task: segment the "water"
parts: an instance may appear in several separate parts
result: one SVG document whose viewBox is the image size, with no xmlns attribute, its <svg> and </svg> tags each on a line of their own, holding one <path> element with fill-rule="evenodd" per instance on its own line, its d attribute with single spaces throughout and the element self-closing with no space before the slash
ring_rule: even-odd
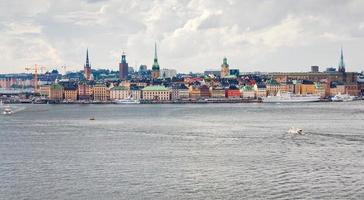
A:
<svg viewBox="0 0 364 200">
<path fill-rule="evenodd" d="M 0 116 L 0 199 L 268 199 L 364 199 L 364 102 L 351 102 L 346 103 L 276 104 L 221 104 L 199 105 L 17 105 L 18 112 L 11 116 Z M 306 135 L 292 135 L 285 132 L 292 126 L 305 129 Z M 90 117 L 95 117 L 96 121 L 89 121 Z"/>
</svg>

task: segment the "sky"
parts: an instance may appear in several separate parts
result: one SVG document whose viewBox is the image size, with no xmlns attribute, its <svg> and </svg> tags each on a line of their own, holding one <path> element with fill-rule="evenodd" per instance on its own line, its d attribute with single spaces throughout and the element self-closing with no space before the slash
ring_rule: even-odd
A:
<svg viewBox="0 0 364 200">
<path fill-rule="evenodd" d="M 106 68 L 117 70 L 122 51 L 125 51 L 130 67 L 145 64 L 150 68 L 153 63 L 154 51 L 154 42 L 158 44 L 158 55 L 161 68 L 175 69 L 179 72 L 201 72 L 207 69 L 220 69 L 223 58 L 227 57 L 231 68 L 237 68 L 244 72 L 260 71 L 264 72 L 275 71 L 307 71 L 311 65 L 319 65 L 321 71 L 328 67 L 338 67 L 341 46 L 343 46 L 347 71 L 364 71 L 364 0 L 302 0 L 298 1 L 286 0 L 15 0 L 0 0 L 0 73 L 25 72 L 24 67 L 36 64 L 43 66 L 48 70 L 55 68 L 61 70 L 61 66 L 66 66 L 67 71 L 82 70 L 85 60 L 86 49 L 89 49 L 90 61 L 93 68 Z"/>
</svg>

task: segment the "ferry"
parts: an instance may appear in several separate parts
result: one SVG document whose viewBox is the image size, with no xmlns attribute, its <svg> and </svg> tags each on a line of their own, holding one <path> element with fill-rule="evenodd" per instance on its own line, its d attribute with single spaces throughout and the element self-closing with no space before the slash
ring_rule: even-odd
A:
<svg viewBox="0 0 364 200">
<path fill-rule="evenodd" d="M 296 95 L 292 93 L 288 92 L 289 93 L 284 93 L 278 92 L 276 96 L 270 96 L 264 97 L 262 98 L 262 102 L 267 103 L 290 103 L 309 102 L 316 102 L 320 101 L 321 97 L 317 95 Z"/>
<path fill-rule="evenodd" d="M 114 103 L 117 104 L 140 104 L 140 101 L 139 100 L 131 99 L 122 99 L 118 100 L 115 100 Z"/>
<path fill-rule="evenodd" d="M 355 98 L 355 96 L 351 96 L 348 94 L 343 94 L 345 95 L 339 94 L 338 94 L 331 98 L 331 101 L 336 102 L 349 102 L 354 100 Z"/>
</svg>

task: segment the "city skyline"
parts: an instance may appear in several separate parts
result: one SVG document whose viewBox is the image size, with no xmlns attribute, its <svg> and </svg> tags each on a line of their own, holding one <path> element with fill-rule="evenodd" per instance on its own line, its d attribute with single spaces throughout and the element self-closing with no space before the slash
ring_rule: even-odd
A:
<svg viewBox="0 0 364 200">
<path fill-rule="evenodd" d="M 237 68 L 243 71 L 307 71 L 310 65 L 319 65 L 323 71 L 326 67 L 338 67 L 340 55 L 340 46 L 344 47 L 345 63 L 348 71 L 362 71 L 364 64 L 360 51 L 364 43 L 364 24 L 361 20 L 364 16 L 361 11 L 364 7 L 364 2 L 356 0 L 341 2 L 323 1 L 302 1 L 295 3 L 286 1 L 268 1 L 258 2 L 252 1 L 242 2 L 233 0 L 219 1 L 155 1 L 147 2 L 137 1 L 89 0 L 77 2 L 33 0 L 35 1 L 0 2 L 2 22 L 0 22 L 0 35 L 3 39 L 0 43 L 0 73 L 23 72 L 25 67 L 36 64 L 52 67 L 57 66 L 67 66 L 69 71 L 77 71 L 82 69 L 84 64 L 84 51 L 89 48 L 93 68 L 103 68 L 118 69 L 121 53 L 125 50 L 128 58 L 129 66 L 147 65 L 150 70 L 153 64 L 153 43 L 157 42 L 161 68 L 175 69 L 179 72 L 201 72 L 207 69 L 218 69 L 224 57 L 227 57 L 232 68 Z"/>
</svg>

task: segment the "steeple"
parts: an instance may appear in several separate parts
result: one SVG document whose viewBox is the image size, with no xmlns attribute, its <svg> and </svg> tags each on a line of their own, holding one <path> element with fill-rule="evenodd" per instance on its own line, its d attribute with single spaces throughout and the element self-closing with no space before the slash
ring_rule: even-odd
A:
<svg viewBox="0 0 364 200">
<path fill-rule="evenodd" d="M 338 68 L 339 73 L 340 72 L 345 72 L 345 65 L 343 52 L 343 48 L 341 46 L 341 53 L 340 60 Z"/>
<path fill-rule="evenodd" d="M 126 63 L 126 56 L 124 50 L 122 53 L 121 59 L 121 63 Z"/>
<path fill-rule="evenodd" d="M 157 54 L 157 45 L 155 42 L 155 50 L 154 54 L 155 52 L 154 58 L 154 62 L 152 68 L 152 70 L 157 71 L 159 71 L 160 66 L 159 68 L 159 66 Z"/>
<path fill-rule="evenodd" d="M 89 67 L 90 68 L 91 67 L 89 61 L 88 50 L 87 48 L 86 55 L 86 62 L 85 67 Z"/>
</svg>

